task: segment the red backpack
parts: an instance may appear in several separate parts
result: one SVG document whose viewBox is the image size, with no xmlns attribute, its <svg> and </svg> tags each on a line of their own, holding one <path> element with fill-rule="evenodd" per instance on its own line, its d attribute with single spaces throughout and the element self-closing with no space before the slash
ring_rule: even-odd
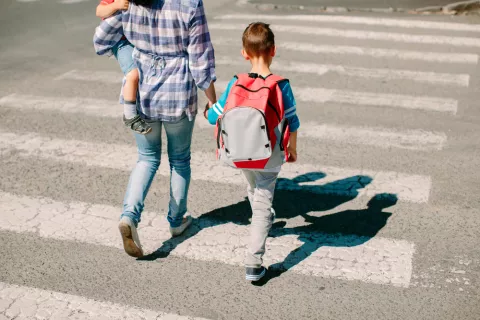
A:
<svg viewBox="0 0 480 320">
<path fill-rule="evenodd" d="M 286 162 L 288 157 L 287 146 L 290 134 L 288 122 L 285 116 L 282 91 L 279 86 L 280 82 L 288 80 L 272 74 L 264 78 L 254 73 L 236 75 L 237 80 L 232 87 L 226 102 L 223 113 L 219 118 L 216 125 L 217 157 L 232 167 L 242 169 L 260 170 L 275 168 Z"/>
</svg>

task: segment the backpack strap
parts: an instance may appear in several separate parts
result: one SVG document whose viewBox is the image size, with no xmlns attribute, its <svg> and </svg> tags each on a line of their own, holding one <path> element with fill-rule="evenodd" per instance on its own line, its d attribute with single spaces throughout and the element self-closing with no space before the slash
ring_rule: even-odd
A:
<svg viewBox="0 0 480 320">
<path fill-rule="evenodd" d="M 277 84 L 279 84 L 286 81 L 288 82 L 289 80 L 278 75 L 272 74 L 271 74 L 264 78 L 261 76 L 255 73 L 241 73 L 243 74 L 238 74 L 234 76 L 237 80 L 236 84 L 237 83 L 244 84 L 251 83 L 256 80 L 254 79 L 260 78 L 264 79 L 266 85 L 271 86 L 276 83 Z"/>
<path fill-rule="evenodd" d="M 280 83 L 285 81 L 289 81 L 289 80 L 278 75 L 272 74 L 268 76 L 265 79 L 266 82 L 275 82 L 279 84 Z"/>
<path fill-rule="evenodd" d="M 240 74 L 237 74 L 233 77 L 237 79 L 237 82 L 244 83 L 250 78 L 248 74 L 244 73 Z"/>
</svg>

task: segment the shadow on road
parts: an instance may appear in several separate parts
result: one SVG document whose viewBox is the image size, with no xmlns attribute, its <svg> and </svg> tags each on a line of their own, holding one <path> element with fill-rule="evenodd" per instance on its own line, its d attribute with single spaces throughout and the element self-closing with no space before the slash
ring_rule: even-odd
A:
<svg viewBox="0 0 480 320">
<path fill-rule="evenodd" d="M 382 210 L 396 204 L 398 196 L 391 194 L 378 194 L 369 201 L 366 209 L 344 211 L 318 217 L 309 215 L 310 212 L 320 212 L 334 209 L 338 206 L 354 199 L 358 196 L 360 190 L 368 185 L 373 180 L 367 176 L 356 176 L 327 183 L 320 186 L 310 184 L 327 176 L 321 172 L 313 172 L 290 179 L 279 178 L 273 205 L 276 211 L 277 219 L 289 219 L 301 217 L 309 224 L 297 227 L 285 228 L 287 222 L 283 221 L 274 223 L 269 236 L 274 237 L 280 237 L 286 235 L 296 235 L 303 244 L 288 254 L 284 261 L 271 265 L 266 276 L 254 285 L 262 286 L 272 279 L 279 276 L 304 260 L 320 248 L 325 246 L 336 247 L 350 247 L 362 244 L 374 237 L 386 224 L 391 214 Z M 244 201 L 206 213 L 195 219 L 194 223 L 184 235 L 166 240 L 161 247 L 151 254 L 139 259 L 149 261 L 167 257 L 181 243 L 197 234 L 204 229 L 232 222 L 239 225 L 250 225 L 251 210 L 248 200 Z"/>
</svg>

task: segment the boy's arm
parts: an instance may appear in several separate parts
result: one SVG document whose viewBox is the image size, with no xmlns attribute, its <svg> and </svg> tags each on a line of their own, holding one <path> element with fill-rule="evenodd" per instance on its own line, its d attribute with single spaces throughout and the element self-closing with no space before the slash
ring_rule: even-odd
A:
<svg viewBox="0 0 480 320">
<path fill-rule="evenodd" d="M 297 132 L 299 131 L 295 131 L 290 133 L 289 144 L 287 149 L 289 154 L 288 161 L 292 163 L 297 161 Z"/>
<path fill-rule="evenodd" d="M 129 6 L 129 4 L 128 0 L 117 0 L 109 4 L 108 2 L 102 1 L 97 7 L 96 12 L 96 16 L 103 19 L 107 18 L 111 16 L 116 12 L 119 10 L 127 10 Z"/>
<path fill-rule="evenodd" d="M 204 114 L 206 119 L 208 120 L 210 124 L 215 125 L 218 118 L 223 112 L 224 107 L 226 103 L 228 96 L 232 87 L 235 83 L 237 79 L 235 76 L 228 84 L 226 89 L 218 101 L 212 105 L 208 105 L 206 110 Z"/>
<path fill-rule="evenodd" d="M 296 113 L 296 102 L 289 82 L 282 82 L 280 85 L 282 92 L 284 102 L 285 106 L 285 116 L 288 121 L 290 129 L 290 134 L 289 143 L 287 149 L 289 155 L 287 161 L 292 163 L 297 161 L 297 131 L 300 126 L 300 121 Z"/>
</svg>

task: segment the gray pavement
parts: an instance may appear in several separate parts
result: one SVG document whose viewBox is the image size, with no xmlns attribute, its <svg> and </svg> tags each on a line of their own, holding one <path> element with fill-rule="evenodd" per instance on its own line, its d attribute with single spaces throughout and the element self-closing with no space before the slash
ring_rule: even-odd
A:
<svg viewBox="0 0 480 320">
<path fill-rule="evenodd" d="M 362 1 L 352 0 L 298 0 L 294 2 L 287 0 L 250 0 L 250 3 L 255 4 L 270 4 L 284 6 L 289 5 L 293 5 L 309 7 L 333 7 L 356 8 L 363 9 L 380 8 L 384 9 L 389 8 L 414 9 L 432 6 L 443 6 L 453 2 L 448 0 L 371 0 L 366 0 Z"/>
<path fill-rule="evenodd" d="M 132 308 L 173 315 L 209 319 L 479 319 L 480 276 L 479 213 L 480 115 L 478 104 L 480 86 L 478 29 L 474 31 L 480 20 L 442 17 L 409 17 L 375 14 L 348 17 L 368 20 L 307 21 L 297 17 L 257 17 L 260 12 L 249 6 L 235 6 L 236 1 L 224 0 L 205 3 L 217 56 L 218 86 L 246 68 L 238 67 L 241 29 L 228 30 L 227 26 L 244 25 L 253 19 L 271 22 L 273 27 L 292 26 L 288 31 L 276 31 L 279 73 L 290 78 L 297 99 L 303 134 L 299 141 L 299 164 L 285 169 L 309 174 L 301 180 L 284 177 L 276 192 L 275 206 L 278 216 L 267 253 L 269 262 L 283 261 L 262 284 L 253 285 L 244 281 L 241 251 L 249 217 L 244 186 L 222 171 L 219 180 L 211 175 L 211 168 L 195 164 L 189 206 L 196 223 L 186 237 L 174 242 L 166 237 L 164 216 L 168 199 L 168 181 L 165 174 L 159 175 L 151 187 L 140 237 L 155 253 L 145 261 L 132 260 L 119 248 L 116 224 L 129 173 L 129 164 L 134 162 L 134 140 L 121 123 L 121 107 L 116 104 L 121 76 L 115 60 L 95 56 L 92 46 L 93 30 L 99 21 L 94 16 L 95 0 L 64 4 L 53 0 L 22 2 L 10 0 L 0 3 L 0 118 L 0 204 L 3 221 L 0 227 L 0 319 L 33 319 L 36 312 L 46 318 L 56 318 L 44 310 L 64 312 L 58 319 L 143 319 Z M 194 160 L 214 153 L 212 131 L 199 121 L 194 133 Z M 386 208 L 367 208 L 370 198 L 379 193 L 397 193 L 398 202 Z M 89 103 L 100 111 L 105 100 L 118 110 L 118 116 L 102 116 L 87 112 L 86 103 L 75 107 L 81 97 L 91 99 Z M 459 22 L 464 30 L 442 29 L 434 23 Z M 90 72 L 89 79 L 57 78 L 73 72 Z M 57 302 L 36 298 L 33 289 L 42 291 Z M 118 82 L 94 80 L 100 75 L 118 77 Z M 378 18 L 395 18 L 391 25 L 380 25 Z M 371 179 L 363 193 L 356 181 Z M 215 17 L 245 14 L 249 19 L 231 17 L 224 20 Z M 402 28 L 397 19 L 413 23 Z M 293 61 L 298 68 L 285 71 Z M 127 307 L 122 316 L 113 311 Z M 104 161 L 97 161 L 96 154 L 104 155 Z M 128 160 L 117 159 L 118 151 Z"/>
</svg>

